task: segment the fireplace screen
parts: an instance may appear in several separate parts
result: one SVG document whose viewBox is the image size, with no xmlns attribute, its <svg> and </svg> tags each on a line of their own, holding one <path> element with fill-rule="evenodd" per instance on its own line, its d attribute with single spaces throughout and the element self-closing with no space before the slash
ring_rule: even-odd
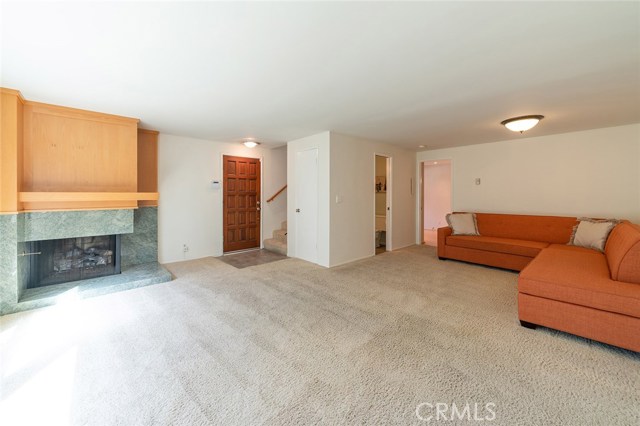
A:
<svg viewBox="0 0 640 426">
<path fill-rule="evenodd" d="M 27 288 L 33 288 L 121 273 L 120 272 L 120 235 L 100 236 L 37 241 L 25 243 L 29 257 L 29 276 L 27 280 Z"/>
</svg>

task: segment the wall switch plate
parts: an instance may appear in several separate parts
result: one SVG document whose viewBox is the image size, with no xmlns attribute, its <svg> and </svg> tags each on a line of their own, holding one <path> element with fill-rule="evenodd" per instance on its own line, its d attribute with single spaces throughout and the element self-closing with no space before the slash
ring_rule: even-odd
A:
<svg viewBox="0 0 640 426">
<path fill-rule="evenodd" d="M 343 199 L 344 198 L 340 195 L 336 195 L 336 199 L 335 201 L 337 204 L 342 203 Z"/>
<path fill-rule="evenodd" d="M 482 184 L 481 183 L 481 179 L 480 178 L 476 178 L 475 180 L 475 184 L 478 185 Z"/>
</svg>

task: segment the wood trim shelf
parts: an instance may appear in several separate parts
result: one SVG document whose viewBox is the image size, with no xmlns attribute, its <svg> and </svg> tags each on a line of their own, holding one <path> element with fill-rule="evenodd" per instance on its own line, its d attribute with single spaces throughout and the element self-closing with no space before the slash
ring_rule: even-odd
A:
<svg viewBox="0 0 640 426">
<path fill-rule="evenodd" d="M 52 115 L 76 119 L 103 122 L 114 124 L 132 125 L 137 126 L 141 119 L 136 118 L 98 112 L 50 104 L 26 100 L 25 99 L 24 104 L 30 107 L 36 112 L 43 112 L 47 114 Z"/>
<path fill-rule="evenodd" d="M 139 128 L 138 127 L 138 132 L 150 134 L 155 135 L 159 135 L 159 131 L 149 129 Z"/>
<path fill-rule="evenodd" d="M 150 201 L 155 201 L 159 199 L 159 193 L 155 192 L 19 192 L 19 202 L 76 202 L 99 201 L 138 201 L 143 200 Z"/>
<path fill-rule="evenodd" d="M 23 97 L 20 91 L 18 90 L 2 87 L 0 87 L 0 94 L 7 94 L 16 96 L 20 101 L 23 105 L 26 101 Z"/>
</svg>

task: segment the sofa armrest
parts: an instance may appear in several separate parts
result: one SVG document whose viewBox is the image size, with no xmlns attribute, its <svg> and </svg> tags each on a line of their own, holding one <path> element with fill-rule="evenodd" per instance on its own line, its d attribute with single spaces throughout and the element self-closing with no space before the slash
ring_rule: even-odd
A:
<svg viewBox="0 0 640 426">
<path fill-rule="evenodd" d="M 448 227 L 442 227 L 437 229 L 437 250 L 439 258 L 445 258 L 445 250 L 446 238 L 452 234 L 452 228 Z"/>
</svg>

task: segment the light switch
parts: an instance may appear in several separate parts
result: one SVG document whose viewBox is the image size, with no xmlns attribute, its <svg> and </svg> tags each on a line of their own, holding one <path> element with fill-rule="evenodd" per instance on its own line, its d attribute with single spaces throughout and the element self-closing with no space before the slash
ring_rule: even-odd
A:
<svg viewBox="0 0 640 426">
<path fill-rule="evenodd" d="M 340 195 L 336 195 L 336 199 L 335 200 L 336 204 L 342 203 L 343 199 L 344 198 Z"/>
<path fill-rule="evenodd" d="M 475 184 L 478 185 L 482 184 L 481 183 L 481 179 L 480 178 L 476 178 L 475 180 Z"/>
</svg>

